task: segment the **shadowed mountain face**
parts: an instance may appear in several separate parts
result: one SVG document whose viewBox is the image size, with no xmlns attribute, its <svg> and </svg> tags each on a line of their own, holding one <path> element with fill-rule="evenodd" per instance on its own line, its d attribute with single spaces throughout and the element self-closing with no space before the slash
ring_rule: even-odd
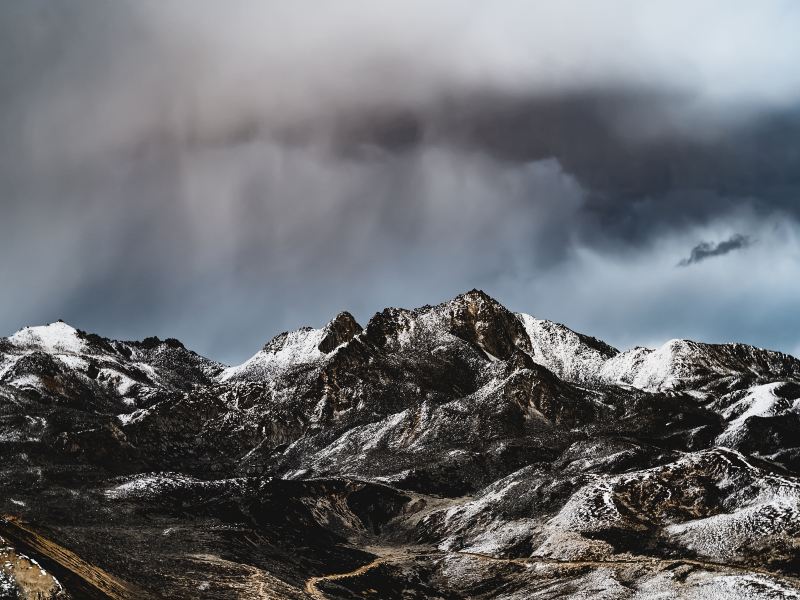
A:
<svg viewBox="0 0 800 600">
<path fill-rule="evenodd" d="M 590 595 L 600 598 L 800 598 L 800 361 L 790 356 L 739 344 L 714 345 L 674 339 L 658 349 L 620 350 L 559 324 L 511 312 L 481 291 L 471 291 L 439 306 L 383 310 L 363 327 L 343 312 L 322 329 L 303 328 L 278 335 L 242 365 L 228 367 L 194 354 L 176 340 L 112 341 L 60 323 L 23 329 L 0 343 L 0 484 L 2 491 L 0 598 L 549 598 Z"/>
</svg>

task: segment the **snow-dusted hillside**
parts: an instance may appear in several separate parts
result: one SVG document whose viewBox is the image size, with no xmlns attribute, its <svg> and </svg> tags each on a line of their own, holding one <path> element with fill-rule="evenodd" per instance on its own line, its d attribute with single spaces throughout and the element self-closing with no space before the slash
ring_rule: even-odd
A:
<svg viewBox="0 0 800 600">
<path fill-rule="evenodd" d="M 740 385 L 796 378 L 800 377 L 800 361 L 788 355 L 741 344 L 708 344 L 682 340 L 670 340 L 657 349 L 634 348 L 616 356 L 605 363 L 599 373 L 601 379 L 606 382 L 627 384 L 646 389 L 677 390 L 711 390 L 730 389 Z"/>
<path fill-rule="evenodd" d="M 647 390 L 687 390 L 704 391 L 711 388 L 732 387 L 744 383 L 800 378 L 800 361 L 788 355 L 741 344 L 709 344 L 677 339 L 671 340 L 656 349 L 637 347 L 621 352 L 599 340 L 577 333 L 562 325 L 520 313 L 518 316 L 531 340 L 534 361 L 548 368 L 561 378 L 578 383 L 605 383 L 631 386 Z"/>
<path fill-rule="evenodd" d="M 151 404 L 172 393 L 177 393 L 194 385 L 206 385 L 222 370 L 222 365 L 187 350 L 176 340 L 162 340 L 150 338 L 141 342 L 125 342 L 109 340 L 78 330 L 60 320 L 48 325 L 25 328 L 0 341 L 0 382 L 45 396 L 59 397 L 79 404 L 83 399 L 92 401 L 96 408 L 102 407 L 110 412 L 127 413 L 137 406 Z"/>
<path fill-rule="evenodd" d="M 280 597 L 307 598 L 309 576 L 320 585 L 326 573 L 356 572 L 323 587 L 331 598 L 365 597 L 454 598 L 546 598 L 549 590 L 564 590 L 576 597 L 645 598 L 720 596 L 791 597 L 800 573 L 800 361 L 787 355 L 738 344 L 708 344 L 675 339 L 656 349 L 634 348 L 623 352 L 563 325 L 511 311 L 477 289 L 437 305 L 380 311 L 362 328 L 349 313 L 341 313 L 321 328 L 305 327 L 276 336 L 242 365 L 227 367 L 189 351 L 177 340 L 114 341 L 59 323 L 24 329 L 0 341 L 0 489 L 0 510 L 39 525 L 60 544 L 102 563 L 118 577 L 132 578 L 155 597 L 196 598 L 198 591 L 218 590 L 208 598 L 242 597 L 254 589 Z M 358 570 L 373 559 L 363 548 L 385 557 L 376 566 Z"/>
<path fill-rule="evenodd" d="M 605 364 L 619 353 L 616 349 L 598 340 L 575 332 L 563 325 L 549 321 L 538 319 L 523 313 L 517 314 L 523 324 L 531 342 L 534 361 L 546 367 L 561 378 L 570 381 L 581 383 L 594 383 L 599 379 L 599 375 Z"/>
</svg>

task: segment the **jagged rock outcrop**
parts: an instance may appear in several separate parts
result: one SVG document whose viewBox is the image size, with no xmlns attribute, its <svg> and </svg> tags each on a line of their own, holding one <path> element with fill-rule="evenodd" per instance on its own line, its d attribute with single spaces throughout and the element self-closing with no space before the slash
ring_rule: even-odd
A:
<svg viewBox="0 0 800 600">
<path fill-rule="evenodd" d="M 330 353 L 339 346 L 350 341 L 356 335 L 362 331 L 362 327 L 358 324 L 352 315 L 345 311 L 340 313 L 332 320 L 327 324 L 323 332 L 323 336 L 318 346 L 319 350 L 324 353 Z"/>
</svg>

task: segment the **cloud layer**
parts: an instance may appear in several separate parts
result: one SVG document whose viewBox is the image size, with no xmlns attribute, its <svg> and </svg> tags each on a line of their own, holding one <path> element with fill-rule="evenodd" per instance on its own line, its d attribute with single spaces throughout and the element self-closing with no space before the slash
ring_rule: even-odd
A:
<svg viewBox="0 0 800 600">
<path fill-rule="evenodd" d="M 237 362 L 281 329 L 319 323 L 346 307 L 363 319 L 384 305 L 430 303 L 479 286 L 514 308 L 561 320 L 617 344 L 650 343 L 674 335 L 714 340 L 735 339 L 790 350 L 798 347 L 791 297 L 800 291 L 796 246 L 800 205 L 800 71 L 799 9 L 794 2 L 619 2 L 612 5 L 505 1 L 466 10 L 462 2 L 347 3 L 197 2 L 106 2 L 79 0 L 67 5 L 35 0 L 0 8 L 0 137 L 2 331 L 59 317 L 109 336 L 174 335 L 205 354 Z M 700 261 L 747 245 L 752 237 L 760 243 L 723 261 Z M 782 265 L 765 280 L 759 260 Z M 692 269 L 673 269 L 690 247 Z"/>
</svg>

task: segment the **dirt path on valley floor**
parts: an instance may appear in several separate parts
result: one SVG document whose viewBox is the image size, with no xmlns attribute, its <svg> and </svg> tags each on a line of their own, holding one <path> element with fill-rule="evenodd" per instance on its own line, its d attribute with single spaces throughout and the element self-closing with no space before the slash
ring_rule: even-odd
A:
<svg viewBox="0 0 800 600">
<path fill-rule="evenodd" d="M 305 583 L 305 592 L 316 600 L 330 600 L 320 589 L 318 585 L 328 582 L 338 581 L 358 577 L 381 565 L 400 560 L 412 560 L 416 558 L 443 558 L 447 556 L 461 556 L 489 562 L 522 565 L 543 564 L 571 568 L 595 568 L 632 566 L 673 567 L 684 565 L 696 566 L 709 571 L 724 572 L 738 574 L 759 574 L 789 583 L 800 591 L 800 578 L 780 574 L 758 567 L 749 567 L 691 559 L 663 559 L 647 557 L 625 559 L 591 560 L 578 560 L 572 561 L 538 557 L 516 558 L 501 558 L 479 553 L 463 551 L 446 552 L 432 550 L 427 552 L 409 553 L 401 553 L 391 552 L 353 570 L 348 572 L 311 577 Z"/>
</svg>

